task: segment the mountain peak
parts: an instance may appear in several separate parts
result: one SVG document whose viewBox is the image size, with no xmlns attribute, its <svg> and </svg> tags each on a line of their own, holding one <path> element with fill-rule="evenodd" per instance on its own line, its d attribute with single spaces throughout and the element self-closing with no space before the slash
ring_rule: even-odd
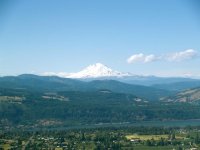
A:
<svg viewBox="0 0 200 150">
<path fill-rule="evenodd" d="M 97 64 L 90 65 L 81 71 L 86 70 L 90 72 L 97 73 L 101 73 L 105 72 L 103 73 L 113 72 L 113 70 L 105 65 L 100 63 L 95 63 Z"/>
<path fill-rule="evenodd" d="M 125 74 L 118 71 L 115 71 L 105 65 L 101 63 L 96 63 L 92 65 L 90 65 L 84 69 L 79 72 L 75 73 L 72 73 L 67 77 L 72 78 L 90 78 L 105 77 L 120 77 L 125 75 Z"/>
<path fill-rule="evenodd" d="M 103 67 L 107 67 L 107 66 L 101 63 L 96 63 L 92 65 L 89 66 Z"/>
</svg>

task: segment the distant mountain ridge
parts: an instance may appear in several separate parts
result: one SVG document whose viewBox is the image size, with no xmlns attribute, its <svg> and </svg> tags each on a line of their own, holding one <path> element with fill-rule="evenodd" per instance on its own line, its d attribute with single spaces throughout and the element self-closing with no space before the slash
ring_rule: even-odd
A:
<svg viewBox="0 0 200 150">
<path fill-rule="evenodd" d="M 187 89 L 189 90 L 182 91 L 174 95 L 163 99 L 163 101 L 170 102 L 187 102 L 191 103 L 198 102 L 199 104 L 200 100 L 200 86 L 199 88 Z"/>
<path fill-rule="evenodd" d="M 200 87 L 200 80 L 192 79 L 191 80 L 181 81 L 173 82 L 171 83 L 157 84 L 152 85 L 152 87 L 158 88 L 160 89 L 171 90 L 176 91 L 180 91 L 193 88 Z"/>
<path fill-rule="evenodd" d="M 57 73 L 51 72 L 47 72 L 42 75 L 47 76 L 58 76 L 63 78 L 67 78 L 76 79 L 83 81 L 103 80 L 115 80 L 126 83 L 131 84 L 135 84 L 149 86 L 153 86 L 153 87 L 167 90 L 171 90 L 171 85 L 169 84 L 173 84 L 174 88 L 172 89 L 175 91 L 190 88 L 196 87 L 197 84 L 189 83 L 190 82 L 194 82 L 198 81 L 200 84 L 200 80 L 188 78 L 180 77 L 162 77 L 152 76 L 136 75 L 132 73 L 126 73 L 114 70 L 105 65 L 101 63 L 95 63 L 97 64 L 90 65 L 87 67 L 76 73 L 69 73 L 63 72 Z M 181 84 L 175 84 L 181 82 L 185 82 Z"/>
<path fill-rule="evenodd" d="M 121 82 L 114 80 L 95 80 L 88 82 L 81 81 L 73 79 L 57 77 L 55 76 L 42 76 L 32 75 L 26 74 L 28 75 L 22 75 L 14 77 L 10 76 L 11 77 L 1 77 L 0 80 L 0 88 L 24 88 L 29 90 L 42 91 L 97 91 L 103 89 L 109 90 L 118 93 L 123 93 L 130 94 L 149 100 L 157 100 L 161 97 L 163 96 L 167 96 L 173 93 L 169 91 L 155 88 L 156 87 L 151 87 L 139 85 L 129 84 Z"/>
</svg>

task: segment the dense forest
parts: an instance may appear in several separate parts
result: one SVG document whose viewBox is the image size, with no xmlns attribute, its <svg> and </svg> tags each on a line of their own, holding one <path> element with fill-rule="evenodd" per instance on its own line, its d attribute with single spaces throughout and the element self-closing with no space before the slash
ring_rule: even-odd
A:
<svg viewBox="0 0 200 150">
<path fill-rule="evenodd" d="M 200 106 L 197 100 L 193 103 L 187 103 L 173 102 L 158 100 L 163 97 L 172 96 L 172 92 L 144 86 L 128 84 L 117 81 L 110 80 L 106 80 L 86 82 L 75 80 L 56 77 L 43 77 L 32 75 L 21 75 L 23 76 L 11 77 L 4 77 L 0 78 L 0 124 L 2 128 L 15 125 L 38 126 L 64 126 L 85 125 L 113 123 L 131 123 L 141 121 L 157 121 L 176 120 L 199 119 L 200 113 Z"/>
<path fill-rule="evenodd" d="M 35 123 L 41 120 L 51 120 L 60 121 L 63 125 L 63 123 L 76 124 L 85 124 L 108 123 L 118 123 L 139 121 L 158 120 L 172 120 L 195 119 L 199 119 L 200 113 L 200 106 L 192 104 L 184 103 L 151 102 L 144 100 L 130 94 L 116 93 L 110 92 L 112 91 L 103 90 L 95 92 L 86 92 L 70 91 L 53 93 L 27 92 L 21 92 L 24 90 L 15 90 L 12 94 L 12 90 L 4 90 L 4 95 L 8 96 L 0 96 L 1 100 L 0 105 L 0 110 L 1 126 L 5 123 L 18 124 L 26 124 Z"/>
</svg>

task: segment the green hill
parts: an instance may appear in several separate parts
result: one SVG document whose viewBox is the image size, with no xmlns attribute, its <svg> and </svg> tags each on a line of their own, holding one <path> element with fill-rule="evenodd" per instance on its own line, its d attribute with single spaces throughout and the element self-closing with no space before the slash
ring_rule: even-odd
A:
<svg viewBox="0 0 200 150">
<path fill-rule="evenodd" d="M 167 96 L 168 96 L 174 93 L 173 92 L 152 87 L 137 85 L 132 84 L 128 84 L 113 80 L 100 80 L 88 82 L 85 82 L 77 80 L 52 76 L 52 77 L 47 76 L 25 75 L 21 75 L 19 76 L 1 77 L 0 80 L 0 86 L 1 88 L 20 89 L 20 88 L 29 90 L 38 91 L 47 91 L 51 92 L 58 91 L 97 91 L 103 89 L 111 90 L 112 91 L 118 93 L 123 93 L 135 95 L 146 99 L 152 101 L 158 100 L 160 97 Z"/>
</svg>

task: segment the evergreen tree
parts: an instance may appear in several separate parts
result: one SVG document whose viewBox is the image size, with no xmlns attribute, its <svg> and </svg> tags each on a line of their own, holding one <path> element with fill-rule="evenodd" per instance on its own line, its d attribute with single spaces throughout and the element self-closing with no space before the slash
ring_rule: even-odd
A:
<svg viewBox="0 0 200 150">
<path fill-rule="evenodd" d="M 199 136 L 198 132 L 195 136 L 194 140 L 195 144 L 199 144 Z"/>
</svg>

